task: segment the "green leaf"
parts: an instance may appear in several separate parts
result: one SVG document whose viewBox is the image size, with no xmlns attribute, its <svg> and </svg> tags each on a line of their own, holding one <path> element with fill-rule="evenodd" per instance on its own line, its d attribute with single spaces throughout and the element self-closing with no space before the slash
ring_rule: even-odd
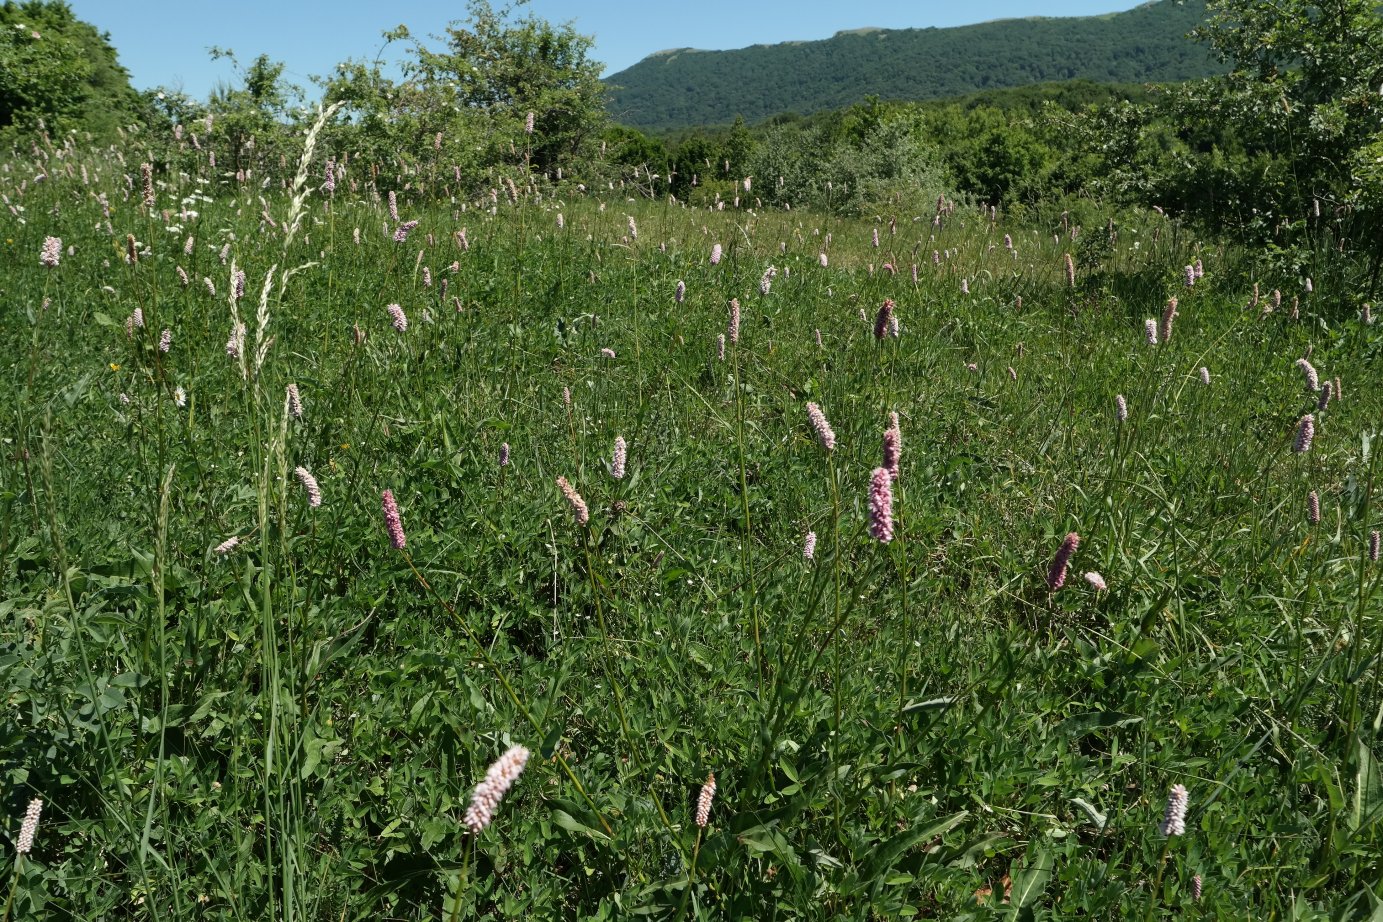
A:
<svg viewBox="0 0 1383 922">
<path fill-rule="evenodd" d="M 610 841 L 609 837 L 603 832 L 581 822 L 563 810 L 554 809 L 551 814 L 553 822 L 560 827 L 570 832 L 576 833 L 600 841 Z"/>
<path fill-rule="evenodd" d="M 1069 799 L 1072 804 L 1079 808 L 1096 827 L 1100 829 L 1104 829 L 1107 823 L 1107 815 L 1100 812 L 1093 805 L 1081 798 L 1074 797 Z"/>
<path fill-rule="evenodd" d="M 1032 905 L 1041 895 L 1047 886 L 1052 876 L 1053 858 L 1051 851 L 1046 848 L 1039 847 L 1034 858 L 1021 869 L 1014 873 L 1010 897 L 1012 905 L 1019 909 Z"/>
</svg>

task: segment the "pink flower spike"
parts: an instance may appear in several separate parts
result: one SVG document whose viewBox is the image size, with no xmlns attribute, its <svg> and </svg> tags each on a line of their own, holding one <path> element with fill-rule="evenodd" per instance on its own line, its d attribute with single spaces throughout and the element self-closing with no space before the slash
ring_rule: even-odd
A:
<svg viewBox="0 0 1383 922">
<path fill-rule="evenodd" d="M 892 317 L 895 306 L 895 302 L 891 299 L 885 299 L 876 316 L 874 327 L 874 335 L 877 340 L 883 340 L 888 332 L 889 324 Z"/>
<path fill-rule="evenodd" d="M 887 468 L 880 467 L 875 469 L 871 477 L 869 497 L 869 528 L 871 536 L 882 543 L 889 543 L 894 537 L 892 509 L 891 475 Z"/>
<path fill-rule="evenodd" d="M 1057 591 L 1064 585 L 1070 560 L 1079 546 L 1081 538 L 1076 532 L 1070 532 L 1064 539 L 1048 571 L 1047 580 L 1049 591 Z"/>
<path fill-rule="evenodd" d="M 392 546 L 396 549 L 403 549 L 406 544 L 406 540 L 401 521 L 400 514 L 392 490 L 386 488 L 382 493 L 382 504 L 386 527 L 389 534 Z"/>
<path fill-rule="evenodd" d="M 530 751 L 526 747 L 516 745 L 507 750 L 488 770 L 485 778 L 475 789 L 471 803 L 464 817 L 463 821 L 473 834 L 480 834 L 493 820 L 495 811 L 508 790 L 520 776 L 530 755 Z"/>
<path fill-rule="evenodd" d="M 708 823 L 713 800 L 717 788 L 714 773 L 711 773 L 703 785 L 698 798 L 698 803 L 695 818 L 696 823 L 699 827 L 704 829 Z"/>
<path fill-rule="evenodd" d="M 581 496 L 565 477 L 558 476 L 556 483 L 572 510 L 576 523 L 581 526 L 585 526 L 589 520 L 589 509 Z"/>
<path fill-rule="evenodd" d="M 836 437 L 820 407 L 815 402 L 808 402 L 806 406 L 806 411 L 812 426 L 823 449 L 828 452 L 834 449 L 836 442 Z"/>
</svg>

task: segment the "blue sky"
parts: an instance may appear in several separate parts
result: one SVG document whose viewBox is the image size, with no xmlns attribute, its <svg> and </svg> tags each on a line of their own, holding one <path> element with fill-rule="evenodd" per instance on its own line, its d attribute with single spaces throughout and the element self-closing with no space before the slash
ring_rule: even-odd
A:
<svg viewBox="0 0 1383 922">
<path fill-rule="evenodd" d="M 136 87 L 167 86 L 203 99 L 218 81 L 238 82 L 228 61 L 210 61 L 207 51 L 212 45 L 232 49 L 243 64 L 263 53 L 286 64 L 285 77 L 315 94 L 309 76 L 326 73 L 345 58 L 373 60 L 382 43 L 381 32 L 404 23 L 416 37 L 440 33 L 448 22 L 466 16 L 464 0 L 408 0 L 396 3 L 363 0 L 68 0 L 76 15 L 108 33 Z M 520 9 L 557 23 L 572 22 L 578 31 L 595 37 L 594 58 L 605 63 L 607 75 L 628 67 L 652 52 L 673 47 L 728 49 L 763 43 L 826 38 L 841 29 L 943 27 L 1011 17 L 1092 15 L 1134 8 L 1140 0 L 1072 0 L 1063 3 L 1034 0 L 972 0 L 956 3 L 881 0 L 861 5 L 820 0 L 701 0 L 684 8 L 688 15 L 672 15 L 673 3 L 619 0 L 533 0 Z"/>
</svg>

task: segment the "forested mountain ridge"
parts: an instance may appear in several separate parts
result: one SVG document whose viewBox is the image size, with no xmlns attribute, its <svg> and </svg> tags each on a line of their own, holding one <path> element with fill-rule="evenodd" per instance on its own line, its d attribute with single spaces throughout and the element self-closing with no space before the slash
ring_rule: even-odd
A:
<svg viewBox="0 0 1383 922">
<path fill-rule="evenodd" d="M 1132 83 L 1181 81 L 1223 71 L 1209 50 L 1186 36 L 1207 14 L 1204 0 L 1157 0 L 1126 12 L 1093 17 L 1013 19 L 960 27 L 893 30 L 864 29 L 841 32 L 826 40 L 763 45 L 728 51 L 675 50 L 659 52 L 608 78 L 608 108 L 616 121 L 645 130 L 664 131 L 681 127 L 727 123 L 739 115 L 750 121 L 785 112 L 804 114 L 848 106 L 872 94 L 886 100 L 917 100 L 953 97 L 982 90 L 1075 79 Z"/>
</svg>

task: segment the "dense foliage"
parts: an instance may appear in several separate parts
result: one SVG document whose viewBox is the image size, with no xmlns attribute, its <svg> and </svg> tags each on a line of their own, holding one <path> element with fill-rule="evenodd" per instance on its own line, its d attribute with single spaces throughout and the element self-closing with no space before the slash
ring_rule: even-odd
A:
<svg viewBox="0 0 1383 922">
<path fill-rule="evenodd" d="M 1008 20 L 949 29 L 869 30 L 843 33 L 824 41 L 796 42 L 716 52 L 683 49 L 656 54 L 608 78 L 610 112 L 618 122 L 657 132 L 689 126 L 729 123 L 738 115 L 751 122 L 786 112 L 806 114 L 849 106 L 871 94 L 887 100 L 925 100 L 959 96 L 981 90 L 1084 78 L 1107 82 L 1167 82 L 1204 76 L 1221 70 L 1213 55 L 1187 37 L 1205 16 L 1205 0 L 1161 0 L 1124 13 L 1098 17 Z"/>
<path fill-rule="evenodd" d="M 402 81 L 352 61 L 324 80 L 325 108 L 306 112 L 279 63 L 260 55 L 206 101 L 149 91 L 119 143 L 13 125 L 0 182 L 0 689 L 3 922 L 22 919 L 317 920 L 556 918 L 793 919 L 1282 918 L 1364 922 L 1383 906 L 1383 581 L 1376 496 L 1383 339 L 1369 304 L 1380 266 L 1379 12 L 1367 3 L 1220 0 L 1202 34 L 1226 57 L 1229 76 L 1167 88 L 1071 82 L 922 103 L 867 98 L 843 109 L 656 137 L 606 122 L 586 38 L 476 3 L 435 48 L 414 41 Z"/>
<path fill-rule="evenodd" d="M 108 35 L 99 32 L 89 24 L 76 18 L 63 0 L 7 0 L 0 7 L 0 128 L 35 129 L 41 121 L 51 132 L 79 128 L 103 137 L 114 135 L 117 128 L 134 117 L 139 108 L 137 96 L 130 85 L 128 72 L 119 64 Z"/>
<path fill-rule="evenodd" d="M 202 155 L 190 168 L 147 174 L 121 150 L 42 147 L 0 173 L 0 189 L 20 211 L 0 249 L 6 308 L 0 337 L 0 794 L 12 842 L 0 860 L 15 919 L 323 920 L 535 918 L 1128 918 L 1196 913 L 1211 918 L 1364 919 L 1383 873 L 1383 794 L 1378 771 L 1380 565 L 1371 559 L 1383 340 L 1363 319 L 1337 320 L 1291 276 L 1255 275 L 1250 252 L 1205 244 L 1172 219 L 1083 208 L 1016 221 L 1001 212 L 914 200 L 877 221 L 728 204 L 723 211 L 565 188 L 436 204 L 416 188 L 411 158 L 388 173 L 340 162 L 329 192 L 314 134 L 282 170 L 242 179 Z M 502 800 L 473 796 L 489 765 L 516 744 L 532 754 Z M 1184 828 L 1162 822 L 1173 786 L 1190 792 Z M 44 802 L 30 848 L 19 821 L 36 797 Z M 1306 413 L 1315 421 L 1308 450 L 1292 451 Z M 1070 532 L 1082 539 L 1064 566 L 1053 563 Z M 717 787 L 698 821 L 699 793 L 713 772 Z"/>
</svg>

